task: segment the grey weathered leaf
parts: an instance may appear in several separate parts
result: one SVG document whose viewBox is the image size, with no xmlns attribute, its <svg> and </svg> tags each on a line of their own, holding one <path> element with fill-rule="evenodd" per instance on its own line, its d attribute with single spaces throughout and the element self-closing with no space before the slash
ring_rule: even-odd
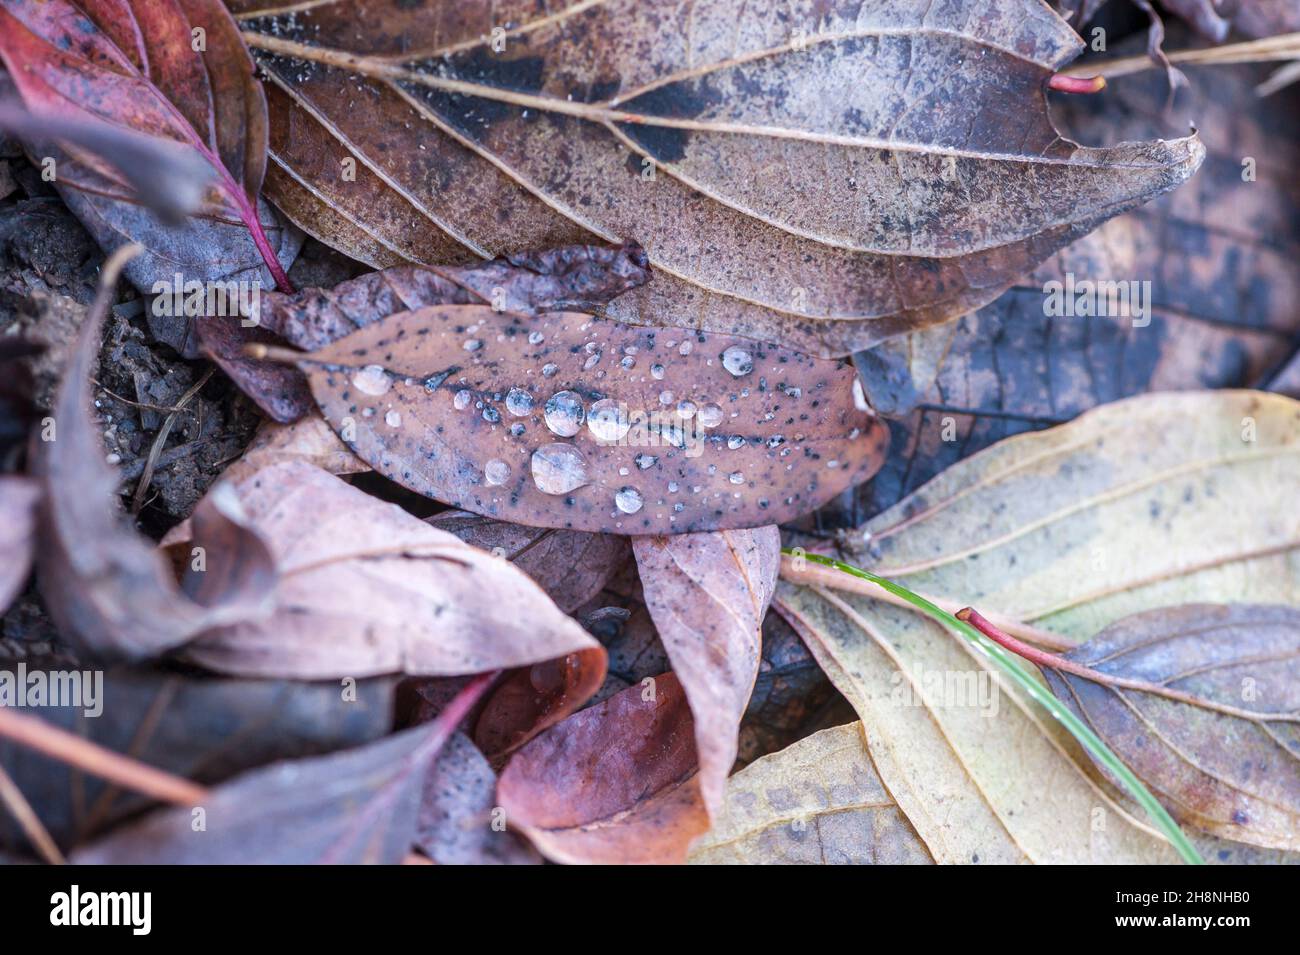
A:
<svg viewBox="0 0 1300 955">
<path fill-rule="evenodd" d="M 0 614 L 6 609 L 25 583 L 31 568 L 35 536 L 36 517 L 40 491 L 36 482 L 20 476 L 0 475 Z"/>
</svg>

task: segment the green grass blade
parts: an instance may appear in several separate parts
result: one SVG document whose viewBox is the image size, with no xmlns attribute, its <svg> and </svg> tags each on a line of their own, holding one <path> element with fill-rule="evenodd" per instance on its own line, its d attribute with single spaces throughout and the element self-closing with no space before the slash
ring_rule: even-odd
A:
<svg viewBox="0 0 1300 955">
<path fill-rule="evenodd" d="M 872 582 L 906 601 L 931 618 L 957 632 L 1000 666 L 1017 685 L 1055 718 L 1108 770 L 1120 781 L 1188 864 L 1205 864 L 1203 859 L 1178 824 L 1138 778 L 1086 724 L 1031 675 L 1019 658 L 985 636 L 973 627 L 897 583 L 846 563 L 820 555 L 803 553 L 795 554 L 788 548 L 783 548 L 783 553 L 836 569 L 852 576 Z"/>
</svg>

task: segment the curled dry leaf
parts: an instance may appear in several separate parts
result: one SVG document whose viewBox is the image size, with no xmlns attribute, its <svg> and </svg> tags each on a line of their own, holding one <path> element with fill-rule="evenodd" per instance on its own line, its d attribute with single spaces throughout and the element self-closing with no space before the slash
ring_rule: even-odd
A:
<svg viewBox="0 0 1300 955">
<path fill-rule="evenodd" d="M 453 534 L 468 544 L 493 553 L 510 561 L 530 576 L 565 613 L 572 613 L 600 593 L 609 579 L 622 567 L 631 555 L 627 539 L 622 536 L 532 527 L 503 522 L 462 511 L 443 511 L 427 519 L 428 524 Z"/>
<path fill-rule="evenodd" d="M 679 325 L 750 336 L 823 355 L 840 355 L 981 306 L 1048 254 L 1112 216 L 1181 183 L 1195 170 L 1203 153 L 1195 138 L 1100 149 L 1083 148 L 1058 136 L 1044 99 L 1048 77 L 1083 48 L 1076 34 L 1039 0 L 988 0 L 977 5 L 833 0 L 792 11 L 779 0 L 646 3 L 630 0 L 512 9 L 502 50 L 494 38 L 501 11 L 487 0 L 472 0 L 433 18 L 396 0 L 273 5 L 231 0 L 271 81 L 273 172 L 267 189 L 303 227 L 361 259 L 378 263 L 517 245 L 634 238 L 646 247 L 657 278 L 606 307 L 607 316 L 647 325 Z M 355 161 L 356 182 L 341 179 L 337 157 L 346 150 Z"/>
<path fill-rule="evenodd" d="M 853 369 L 844 361 L 822 360 L 728 336 L 675 329 L 636 328 L 575 313 L 552 313 L 528 320 L 476 306 L 442 306 L 395 314 L 297 359 L 326 418 L 356 453 L 382 474 L 413 490 L 475 513 L 528 525 L 638 535 L 768 525 L 802 514 L 875 473 L 883 457 L 888 429 L 853 404 Z"/>
<path fill-rule="evenodd" d="M 1110 676 L 1144 680 L 1207 700 L 1260 714 L 1257 721 L 1138 691 L 1107 686 L 1061 670 L 1042 669 L 1049 685 L 1169 807 L 1172 814 L 1182 822 L 1230 840 L 1279 849 L 1300 850 L 1300 610 L 1283 606 L 1192 604 L 1143 612 L 1117 621 L 1065 657 Z"/>
<path fill-rule="evenodd" d="M 237 483 L 266 467 L 286 461 L 298 460 L 336 475 L 366 472 L 371 469 L 350 451 L 318 413 L 314 412 L 287 425 L 274 421 L 264 421 L 241 456 L 221 474 L 224 481 Z"/>
<path fill-rule="evenodd" d="M 933 862 L 927 848 L 883 785 L 867 753 L 862 723 L 853 723 L 817 732 L 781 751 L 761 758 L 728 780 L 724 810 L 715 816 L 713 828 L 693 846 L 689 861 L 694 864 L 900 864 Z"/>
<path fill-rule="evenodd" d="M 1293 553 L 1300 544 L 1300 517 L 1289 504 L 1300 491 L 1300 403 L 1253 391 L 1155 394 L 1102 406 L 1061 427 L 1007 439 L 953 467 L 857 531 L 872 543 L 844 558 L 928 595 L 960 600 L 1079 641 L 1114 621 L 1139 611 L 1201 599 L 1300 605 Z M 1174 852 L 1093 778 L 1090 762 L 1065 733 L 949 632 L 915 613 L 862 596 L 782 583 L 774 601 L 869 727 L 869 748 L 882 779 L 938 861 L 1172 862 Z"/>
<path fill-rule="evenodd" d="M 258 300 L 257 329 L 227 318 L 203 317 L 196 323 L 205 350 L 274 421 L 291 422 L 315 410 L 304 377 L 296 368 L 249 360 L 241 349 L 250 342 L 273 343 L 282 338 L 302 349 L 316 349 L 396 312 L 440 304 L 488 304 L 501 311 L 528 316 L 560 310 L 588 311 L 649 279 L 644 254 L 637 246 L 609 247 L 581 245 L 517 254 L 472 266 L 397 267 L 360 276 L 329 289 L 306 289 L 293 294 L 266 292 Z"/>
<path fill-rule="evenodd" d="M 34 442 L 32 469 L 42 488 L 36 573 L 45 604 L 59 629 L 93 655 L 135 657 L 154 656 L 182 644 L 203 629 L 264 614 L 275 575 L 270 553 L 229 496 L 214 494 L 196 514 L 193 544 L 203 559 L 189 562 L 182 593 L 162 555 L 126 525 L 117 507 L 117 476 L 107 464 L 97 425 L 91 416 L 91 378 L 100 346 L 100 332 L 125 249 L 106 264 L 100 290 L 72 349 L 53 411 L 54 439 Z"/>
<path fill-rule="evenodd" d="M 1291 0 L 1161 0 L 1162 5 L 1188 21 L 1202 34 L 1218 43 L 1224 42 L 1233 28 L 1250 37 L 1261 38 L 1300 31 L 1300 8 Z"/>
<path fill-rule="evenodd" d="M 39 485 L 35 481 L 15 475 L 0 476 L 0 614 L 6 609 L 25 583 L 31 568 L 35 537 L 36 516 L 40 495 Z"/>
<path fill-rule="evenodd" d="M 100 122 L 174 143 L 208 165 L 216 176 L 199 213 L 178 227 L 145 208 L 127 180 L 110 165 L 83 150 L 66 153 L 51 143 L 39 144 L 39 155 L 55 159 L 59 193 L 92 235 L 109 252 L 134 239 L 146 251 L 126 268 L 127 277 L 145 294 L 162 281 L 170 291 L 178 272 L 184 281 L 241 281 L 288 286 L 284 273 L 299 245 L 296 233 L 279 225 L 271 208 L 258 198 L 266 166 L 267 124 L 265 97 L 233 20 L 218 0 L 5 0 L 0 5 L 0 55 L 24 101 L 35 112 Z M 191 356 L 184 315 L 172 315 L 162 337 Z M 201 28 L 206 45 L 197 51 L 190 33 Z"/>
<path fill-rule="evenodd" d="M 242 775 L 212 790 L 201 806 L 206 828 L 196 831 L 193 808 L 181 807 L 157 810 L 74 853 L 69 860 L 75 864 L 336 864 L 397 864 L 406 856 L 412 843 L 424 780 L 434 752 L 429 740 L 442 728 L 421 726 L 351 750 L 314 758 L 286 761 Z"/>
<path fill-rule="evenodd" d="M 446 865 L 467 864 L 534 864 L 542 862 L 540 856 L 514 833 L 500 826 L 496 806 L 496 776 L 487 760 L 465 735 L 457 733 L 451 737 L 435 759 L 426 779 L 420 807 L 415 846 L 437 863 Z"/>
<path fill-rule="evenodd" d="M 357 681 L 355 699 L 344 700 L 337 684 L 207 678 L 121 667 L 105 670 L 96 714 L 89 718 L 83 706 L 45 707 L 41 712 L 42 719 L 116 752 L 127 753 L 144 763 L 204 785 L 217 784 L 241 772 L 279 760 L 317 755 L 368 743 L 392 732 L 395 678 Z M 39 809 L 41 820 L 59 845 L 67 847 L 98 834 L 150 805 L 150 799 L 6 741 L 0 741 L 0 767 Z M 0 814 L 0 845 L 22 846 L 17 828 L 7 814 Z M 28 673 L 40 668 L 69 669 L 67 663 L 26 659 Z"/>
<path fill-rule="evenodd" d="M 776 527 L 632 539 L 647 608 L 692 710 L 700 769 L 698 779 L 704 802 L 714 816 L 722 807 L 727 778 L 737 757 L 739 727 L 759 670 L 763 620 L 775 589 L 780 565 L 780 533 Z"/>
<path fill-rule="evenodd" d="M 275 610 L 267 619 L 209 631 L 185 651 L 192 661 L 222 672 L 244 675 L 318 679 L 400 672 L 427 675 L 462 675 L 543 662 L 586 651 L 604 659 L 598 644 L 561 611 L 519 570 L 353 487 L 338 478 L 301 461 L 286 461 L 261 470 L 239 483 L 233 491 L 268 542 L 280 575 Z"/>
<path fill-rule="evenodd" d="M 568 863 L 679 863 L 685 860 L 690 843 L 709 826 L 695 774 L 696 758 L 690 709 L 681 686 L 671 672 L 632 687 L 553 726 L 516 753 L 500 777 L 496 795 L 510 825 L 524 833 L 549 860 Z"/>
</svg>

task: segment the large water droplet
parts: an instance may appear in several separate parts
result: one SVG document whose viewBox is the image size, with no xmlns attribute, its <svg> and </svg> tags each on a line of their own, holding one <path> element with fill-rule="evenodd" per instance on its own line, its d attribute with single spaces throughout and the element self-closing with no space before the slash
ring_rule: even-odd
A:
<svg viewBox="0 0 1300 955">
<path fill-rule="evenodd" d="M 732 376 L 739 377 L 752 373 L 753 368 L 753 360 L 749 351 L 742 347 L 733 345 L 724 350 L 722 357 L 723 366 Z"/>
<path fill-rule="evenodd" d="M 516 417 L 522 417 L 531 413 L 534 406 L 533 396 L 526 390 L 518 388 L 512 388 L 509 392 L 506 399 L 506 407 L 510 414 Z"/>
<path fill-rule="evenodd" d="M 544 341 L 545 337 L 543 333 L 538 331 L 532 331 L 528 337 L 528 343 L 535 345 L 540 344 Z"/>
<path fill-rule="evenodd" d="M 733 435 L 728 437 L 727 442 L 727 447 L 732 450 L 738 449 L 744 446 L 747 440 L 742 436 L 738 435 Z"/>
<path fill-rule="evenodd" d="M 486 484 L 493 486 L 502 485 L 508 480 L 511 470 L 507 463 L 499 459 L 491 459 L 485 464 L 484 475 Z"/>
<path fill-rule="evenodd" d="M 462 389 L 457 391 L 453 399 L 453 404 L 456 410 L 464 410 L 468 408 L 473 398 L 472 392 L 466 389 Z"/>
<path fill-rule="evenodd" d="M 735 484 L 743 484 L 745 479 L 743 473 L 738 471 L 739 472 L 732 472 L 729 476 L 730 483 Z"/>
<path fill-rule="evenodd" d="M 538 489 L 547 494 L 562 495 L 587 484 L 587 463 L 581 452 L 572 445 L 555 443 L 542 446 L 533 452 L 531 459 L 531 470 L 533 479 Z"/>
<path fill-rule="evenodd" d="M 391 384 L 390 380 L 383 367 L 375 363 L 364 367 L 353 376 L 352 383 L 359 390 L 368 395 L 377 396 L 385 394 L 389 391 Z"/>
<path fill-rule="evenodd" d="M 678 402 L 677 409 L 678 416 L 684 419 L 689 419 L 695 416 L 697 409 L 695 403 L 689 400 L 683 400 Z"/>
<path fill-rule="evenodd" d="M 718 405 L 713 403 L 709 403 L 700 408 L 697 420 L 702 427 L 710 428 L 715 427 L 722 422 L 724 415 L 723 409 Z"/>
<path fill-rule="evenodd" d="M 651 366 L 651 375 L 656 380 L 663 380 L 666 373 L 665 367 L 661 364 L 656 363 Z"/>
<path fill-rule="evenodd" d="M 392 428 L 398 428 L 401 424 L 401 414 L 396 410 L 389 410 L 385 416 L 385 421 L 388 426 Z"/>
<path fill-rule="evenodd" d="M 544 414 L 545 422 L 550 430 L 557 435 L 564 437 L 573 437 L 581 429 L 585 416 L 585 410 L 580 396 L 573 391 L 563 391 L 555 394 L 546 402 Z"/>
<path fill-rule="evenodd" d="M 611 443 L 621 440 L 630 430 L 631 424 L 627 410 L 615 399 L 606 398 L 594 402 L 590 408 L 587 417 L 587 424 L 592 433 L 599 441 Z"/>
<path fill-rule="evenodd" d="M 636 488 L 629 486 L 624 486 L 617 491 L 614 498 L 616 507 L 621 511 L 628 514 L 634 514 L 642 508 L 644 502 L 642 494 Z"/>
<path fill-rule="evenodd" d="M 558 366 L 553 363 L 547 363 L 542 368 L 542 373 L 544 377 L 549 378 L 554 376 L 558 371 Z"/>
<path fill-rule="evenodd" d="M 471 352 L 480 350 L 483 344 L 481 340 L 477 339 L 469 339 L 463 342 L 463 349 Z"/>
</svg>

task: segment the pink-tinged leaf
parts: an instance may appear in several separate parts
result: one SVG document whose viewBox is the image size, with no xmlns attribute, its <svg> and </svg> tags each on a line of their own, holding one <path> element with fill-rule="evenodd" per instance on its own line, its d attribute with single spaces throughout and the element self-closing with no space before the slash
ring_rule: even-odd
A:
<svg viewBox="0 0 1300 955">
<path fill-rule="evenodd" d="M 40 495 L 39 485 L 34 481 L 18 476 L 0 476 L 0 614 L 6 609 L 25 583 L 30 572 L 35 538 L 36 513 Z"/>
<path fill-rule="evenodd" d="M 726 780 L 737 757 L 739 728 L 758 674 L 762 640 L 762 623 L 775 588 L 780 566 L 780 534 L 776 527 L 632 539 L 646 605 L 692 710 L 700 768 L 699 784 L 710 813 L 718 813 L 724 801 Z"/>
</svg>

